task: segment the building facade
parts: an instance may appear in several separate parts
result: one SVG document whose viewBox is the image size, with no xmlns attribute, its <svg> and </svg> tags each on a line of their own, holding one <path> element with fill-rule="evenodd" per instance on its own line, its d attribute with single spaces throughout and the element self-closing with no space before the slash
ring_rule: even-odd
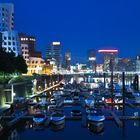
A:
<svg viewBox="0 0 140 140">
<path fill-rule="evenodd" d="M 13 31 L 14 29 L 14 5 L 10 3 L 0 3 L 0 32 L 9 31 Z"/>
<path fill-rule="evenodd" d="M 124 58 L 119 58 L 118 61 L 117 70 L 123 72 L 121 71 L 128 72 L 135 72 L 137 68 L 137 63 L 136 59 Z"/>
<path fill-rule="evenodd" d="M 6 51 L 7 52 L 14 52 L 16 57 L 17 56 L 20 54 L 21 54 L 20 44 L 18 34 L 16 31 L 4 31 L 6 32 L 2 32 L 2 38 L 3 42 L 2 40 L 2 46 Z"/>
<path fill-rule="evenodd" d="M 71 62 L 71 53 L 70 52 L 66 52 L 64 55 L 64 65 L 65 69 L 70 70 Z"/>
<path fill-rule="evenodd" d="M 21 54 L 20 47 L 19 39 L 18 34 L 15 30 L 14 32 L 14 5 L 10 3 L 0 3 L 0 32 L 2 32 L 2 46 L 6 51 L 7 52 L 14 52 L 16 56 L 20 54 Z"/>
<path fill-rule="evenodd" d="M 137 55 L 136 58 L 136 72 L 140 72 L 140 55 Z"/>
<path fill-rule="evenodd" d="M 105 50 L 99 50 L 98 52 L 103 54 L 103 71 L 105 72 L 116 71 L 117 70 L 118 56 L 118 50 L 113 49 L 109 50 L 107 49 L 103 49 Z"/>
<path fill-rule="evenodd" d="M 96 71 L 96 50 L 95 49 L 92 49 L 88 50 L 87 56 L 88 58 L 88 67 L 94 71 L 95 73 Z"/>
<path fill-rule="evenodd" d="M 56 60 L 56 64 L 58 68 L 61 64 L 61 43 L 59 42 L 52 42 L 51 45 L 50 44 L 47 48 L 46 55 L 46 59 L 55 59 Z"/>
</svg>

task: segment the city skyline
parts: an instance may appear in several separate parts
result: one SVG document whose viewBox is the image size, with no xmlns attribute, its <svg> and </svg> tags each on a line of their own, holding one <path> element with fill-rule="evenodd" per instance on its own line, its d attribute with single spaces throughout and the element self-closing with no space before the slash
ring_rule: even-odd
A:
<svg viewBox="0 0 140 140">
<path fill-rule="evenodd" d="M 60 41 L 62 45 L 62 52 L 70 51 L 72 55 L 72 59 L 82 61 L 86 59 L 87 51 L 90 49 L 95 49 L 114 48 L 119 50 L 119 57 L 134 57 L 140 53 L 139 49 L 140 43 L 140 19 L 138 18 L 140 11 L 139 6 L 140 2 L 136 0 L 132 2 L 129 0 L 125 1 L 119 0 L 115 2 L 110 0 L 104 1 L 103 0 L 97 1 L 88 0 L 88 1 L 83 0 L 77 1 L 72 0 L 70 3 L 63 0 L 58 1 L 54 0 L 52 1 L 48 1 L 42 0 L 42 2 L 29 0 L 20 1 L 14 0 L 3 0 L 0 2 L 9 2 L 14 4 L 15 14 L 15 28 L 18 32 L 22 32 L 26 34 L 35 36 L 37 40 L 37 50 L 40 50 L 45 57 L 46 53 L 46 49 L 52 41 Z"/>
</svg>

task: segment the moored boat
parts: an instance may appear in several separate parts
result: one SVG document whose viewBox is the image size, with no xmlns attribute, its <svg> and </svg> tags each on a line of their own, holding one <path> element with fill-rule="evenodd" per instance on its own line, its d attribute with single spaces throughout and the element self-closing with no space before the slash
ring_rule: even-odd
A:
<svg viewBox="0 0 140 140">
<path fill-rule="evenodd" d="M 89 121 L 96 122 L 101 122 L 105 120 L 105 116 L 103 115 L 101 110 L 96 109 L 94 110 L 89 114 L 88 114 L 87 118 Z"/>
<path fill-rule="evenodd" d="M 44 123 L 47 118 L 48 117 L 44 114 L 35 114 L 33 117 L 33 123 L 34 121 L 35 125 L 39 125 Z"/>
<path fill-rule="evenodd" d="M 59 113 L 55 112 L 57 113 L 52 114 L 50 118 L 52 124 L 58 125 L 61 124 L 65 123 L 65 115 L 63 113 Z"/>
</svg>

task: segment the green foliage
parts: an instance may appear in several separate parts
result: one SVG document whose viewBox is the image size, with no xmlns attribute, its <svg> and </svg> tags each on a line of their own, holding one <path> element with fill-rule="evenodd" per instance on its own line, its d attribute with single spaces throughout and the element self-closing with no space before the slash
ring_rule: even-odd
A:
<svg viewBox="0 0 140 140">
<path fill-rule="evenodd" d="M 12 78 L 10 81 L 10 83 L 23 82 L 25 81 L 23 80 L 25 80 L 23 76 L 19 76 Z"/>
<path fill-rule="evenodd" d="M 4 74 L 11 74 L 15 72 L 20 73 L 27 73 L 27 66 L 25 61 L 22 56 L 18 55 L 20 56 L 15 57 L 15 54 L 12 52 L 7 52 L 3 49 L 5 48 L 0 47 L 0 72 Z"/>
</svg>

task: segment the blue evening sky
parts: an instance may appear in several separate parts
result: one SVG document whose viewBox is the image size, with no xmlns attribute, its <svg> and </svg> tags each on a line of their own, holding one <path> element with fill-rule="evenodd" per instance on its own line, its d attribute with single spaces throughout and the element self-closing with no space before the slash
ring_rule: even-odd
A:
<svg viewBox="0 0 140 140">
<path fill-rule="evenodd" d="M 37 39 L 37 50 L 41 50 L 41 51 L 45 57 L 46 49 L 47 45 L 56 40 L 60 40 L 62 44 L 62 52 L 71 51 L 73 59 L 73 61 L 84 61 L 86 58 L 87 50 L 93 48 L 97 49 L 108 48 L 114 48 L 119 49 L 119 57 L 134 57 L 138 54 L 140 54 L 140 0 L 1 0 L 1 2 L 13 2 L 15 6 L 15 30 L 25 33 L 29 35 L 34 35 Z"/>
</svg>

